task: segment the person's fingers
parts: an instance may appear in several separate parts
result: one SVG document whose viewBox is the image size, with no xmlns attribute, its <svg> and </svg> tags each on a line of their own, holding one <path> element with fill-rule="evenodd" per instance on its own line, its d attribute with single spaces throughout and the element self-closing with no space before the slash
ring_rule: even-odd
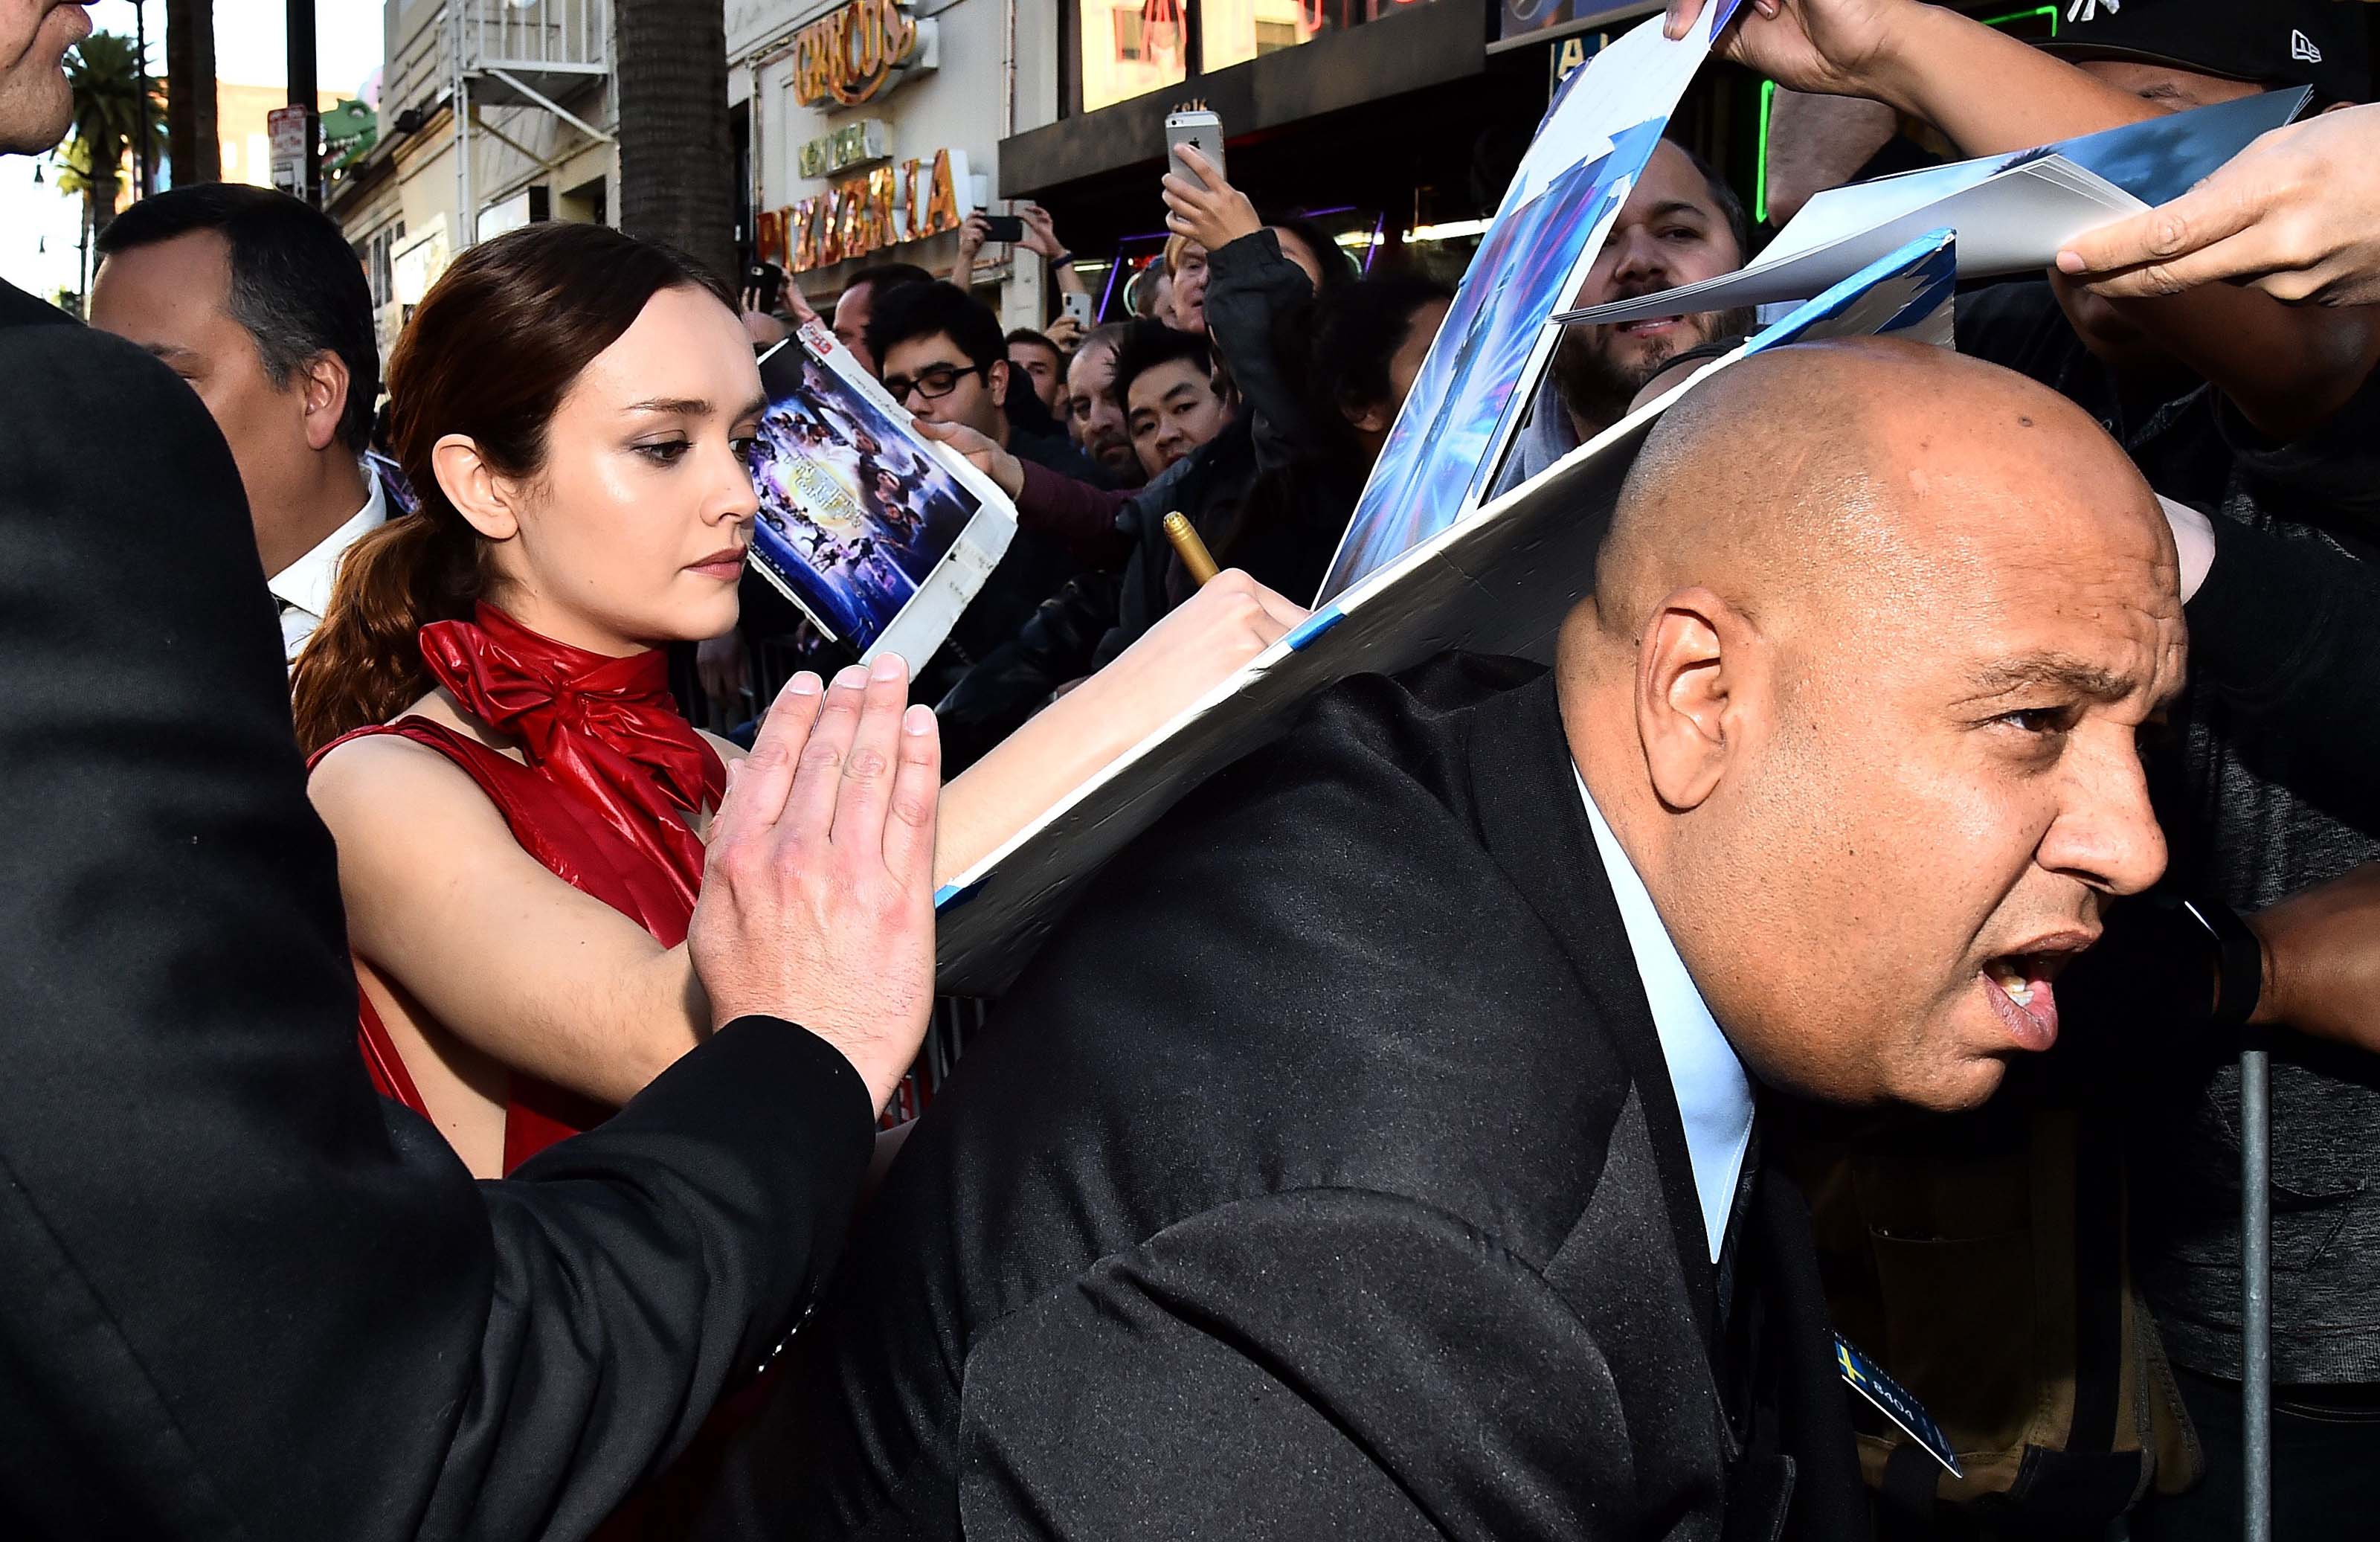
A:
<svg viewBox="0 0 2380 1542">
<path fill-rule="evenodd" d="M 797 759 L 793 787 L 787 795 L 780 822 L 782 833 L 803 843 L 823 843 L 830 835 L 840 794 L 844 763 L 856 733 L 868 675 L 865 668 L 854 663 L 840 671 L 827 689 L 808 742 Z"/>
<path fill-rule="evenodd" d="M 902 720 L 890 812 L 883 830 L 883 857 L 888 869 L 902 885 L 931 885 L 941 762 L 937 722 L 931 710 L 921 704 L 909 707 Z"/>
<path fill-rule="evenodd" d="M 896 653 L 885 652 L 872 662 L 852 746 L 844 759 L 832 836 L 837 844 L 863 849 L 872 856 L 881 854 L 885 816 L 891 796 L 903 710 L 906 703 L 908 676 L 905 662 Z"/>
<path fill-rule="evenodd" d="M 767 830 L 782 817 L 795 777 L 797 761 L 808 742 L 819 712 L 822 686 L 815 673 L 796 672 L 772 703 L 759 730 L 751 752 L 731 767 L 731 788 L 719 807 L 710 831 L 710 844 L 717 847 Z"/>
<path fill-rule="evenodd" d="M 1257 600 L 1265 615 L 1284 633 L 1307 620 L 1311 614 L 1309 611 L 1260 584 L 1254 586 Z"/>
<path fill-rule="evenodd" d="M 1663 35 L 1674 42 L 1684 37 L 1701 13 L 1704 0 L 1669 0 Z"/>
<path fill-rule="evenodd" d="M 2104 274 L 2079 277 L 2077 281 L 2092 292 L 2114 299 L 2155 297 L 2172 295 L 2209 284 L 2227 281 L 2255 283 L 2285 266 L 2274 261 L 2267 242 L 2259 229 L 2253 227 L 2169 261 L 2154 261 Z"/>
<path fill-rule="evenodd" d="M 2252 228 L 2265 213 L 2262 196 L 2232 177 L 2217 176 L 2168 203 L 2074 237 L 2057 254 L 2057 268 L 2068 276 L 2107 275 L 2138 284 L 2157 284 L 2148 270 L 2192 272 L 2206 265 L 2187 261 L 2215 245 Z M 2170 289 L 2140 288 L 2139 293 L 2170 293 Z"/>
</svg>

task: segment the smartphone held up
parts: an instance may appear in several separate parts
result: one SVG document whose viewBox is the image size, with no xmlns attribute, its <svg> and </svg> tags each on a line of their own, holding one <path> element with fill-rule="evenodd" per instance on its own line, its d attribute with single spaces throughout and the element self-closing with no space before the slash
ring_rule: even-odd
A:
<svg viewBox="0 0 2380 1542">
<path fill-rule="evenodd" d="M 1167 117 L 1165 125 L 1169 172 L 1195 188 L 1208 186 L 1209 181 L 1192 169 L 1180 153 L 1185 148 L 1194 149 L 1211 169 L 1214 183 L 1225 182 L 1223 136 L 1219 116 L 1208 109 L 1177 111 Z"/>
</svg>

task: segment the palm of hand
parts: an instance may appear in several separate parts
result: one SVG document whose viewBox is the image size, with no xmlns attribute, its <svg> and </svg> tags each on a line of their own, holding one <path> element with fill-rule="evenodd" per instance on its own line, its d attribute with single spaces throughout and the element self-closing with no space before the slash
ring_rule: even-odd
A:
<svg viewBox="0 0 2380 1542">
<path fill-rule="evenodd" d="M 1836 95 L 1862 95 L 1870 71 L 1885 48 L 1895 11 L 1900 8 L 1901 0 L 1776 0 L 1768 15 L 1746 0 L 1720 49 L 1725 57 L 1754 69 L 1791 89 Z"/>
</svg>

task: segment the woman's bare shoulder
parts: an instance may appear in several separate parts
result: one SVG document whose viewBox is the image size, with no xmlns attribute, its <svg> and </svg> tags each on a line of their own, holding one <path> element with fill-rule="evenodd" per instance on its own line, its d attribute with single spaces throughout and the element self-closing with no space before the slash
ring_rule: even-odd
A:
<svg viewBox="0 0 2380 1542">
<path fill-rule="evenodd" d="M 697 729 L 698 733 L 718 754 L 723 763 L 732 763 L 746 757 L 749 751 L 733 741 L 705 730 Z"/>
<path fill-rule="evenodd" d="M 454 833 L 490 827 L 504 832 L 500 813 L 469 773 L 441 749 L 399 734 L 370 734 L 346 740 L 325 753 L 311 771 L 308 791 L 317 811 L 337 837 L 368 837 L 381 830 L 398 830 L 413 840 L 431 831 Z M 425 698 L 392 721 L 419 717 L 501 750 L 440 692 Z"/>
</svg>

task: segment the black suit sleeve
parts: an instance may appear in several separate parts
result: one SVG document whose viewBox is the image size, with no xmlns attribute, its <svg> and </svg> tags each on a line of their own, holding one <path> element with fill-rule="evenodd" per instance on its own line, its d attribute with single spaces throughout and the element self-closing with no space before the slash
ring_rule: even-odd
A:
<svg viewBox="0 0 2380 1542">
<path fill-rule="evenodd" d="M 960 1407 L 960 1511 L 971 1542 L 1035 1538 L 1345 1537 L 1592 1538 L 1619 1536 L 1636 1497 L 1630 1446 L 1610 1370 L 1586 1328 L 1538 1274 L 1460 1220 L 1406 1198 L 1336 1188 L 1263 1196 L 1197 1215 L 1099 1265 L 1002 1320 L 977 1342 L 965 1368 Z"/>
<path fill-rule="evenodd" d="M 0 803 L 11 825 L 0 872 L 0 1509 L 12 1536 L 508 1537 L 581 1536 L 692 1431 L 722 1386 L 763 1358 L 829 1259 L 871 1148 L 868 1096 L 831 1046 L 784 1024 L 747 1021 L 686 1057 L 599 1132 L 550 1149 L 504 1184 L 475 1184 L 429 1126 L 372 1097 L 355 1046 L 356 997 L 328 833 L 311 813 L 291 734 L 278 638 L 231 456 L 197 398 L 158 363 L 118 341 L 67 326 L 0 326 Z"/>
<path fill-rule="evenodd" d="M 1277 235 L 1266 229 L 1237 238 L 1210 255 L 1210 280 L 1204 305 L 1217 342 L 1252 419 L 1258 465 L 1269 468 L 1319 453 L 1320 439 L 1277 358 L 1282 326 L 1314 298 L 1314 287 L 1302 270 L 1281 254 Z M 1317 254 L 1326 261 L 1344 261 L 1334 254 Z"/>
</svg>

